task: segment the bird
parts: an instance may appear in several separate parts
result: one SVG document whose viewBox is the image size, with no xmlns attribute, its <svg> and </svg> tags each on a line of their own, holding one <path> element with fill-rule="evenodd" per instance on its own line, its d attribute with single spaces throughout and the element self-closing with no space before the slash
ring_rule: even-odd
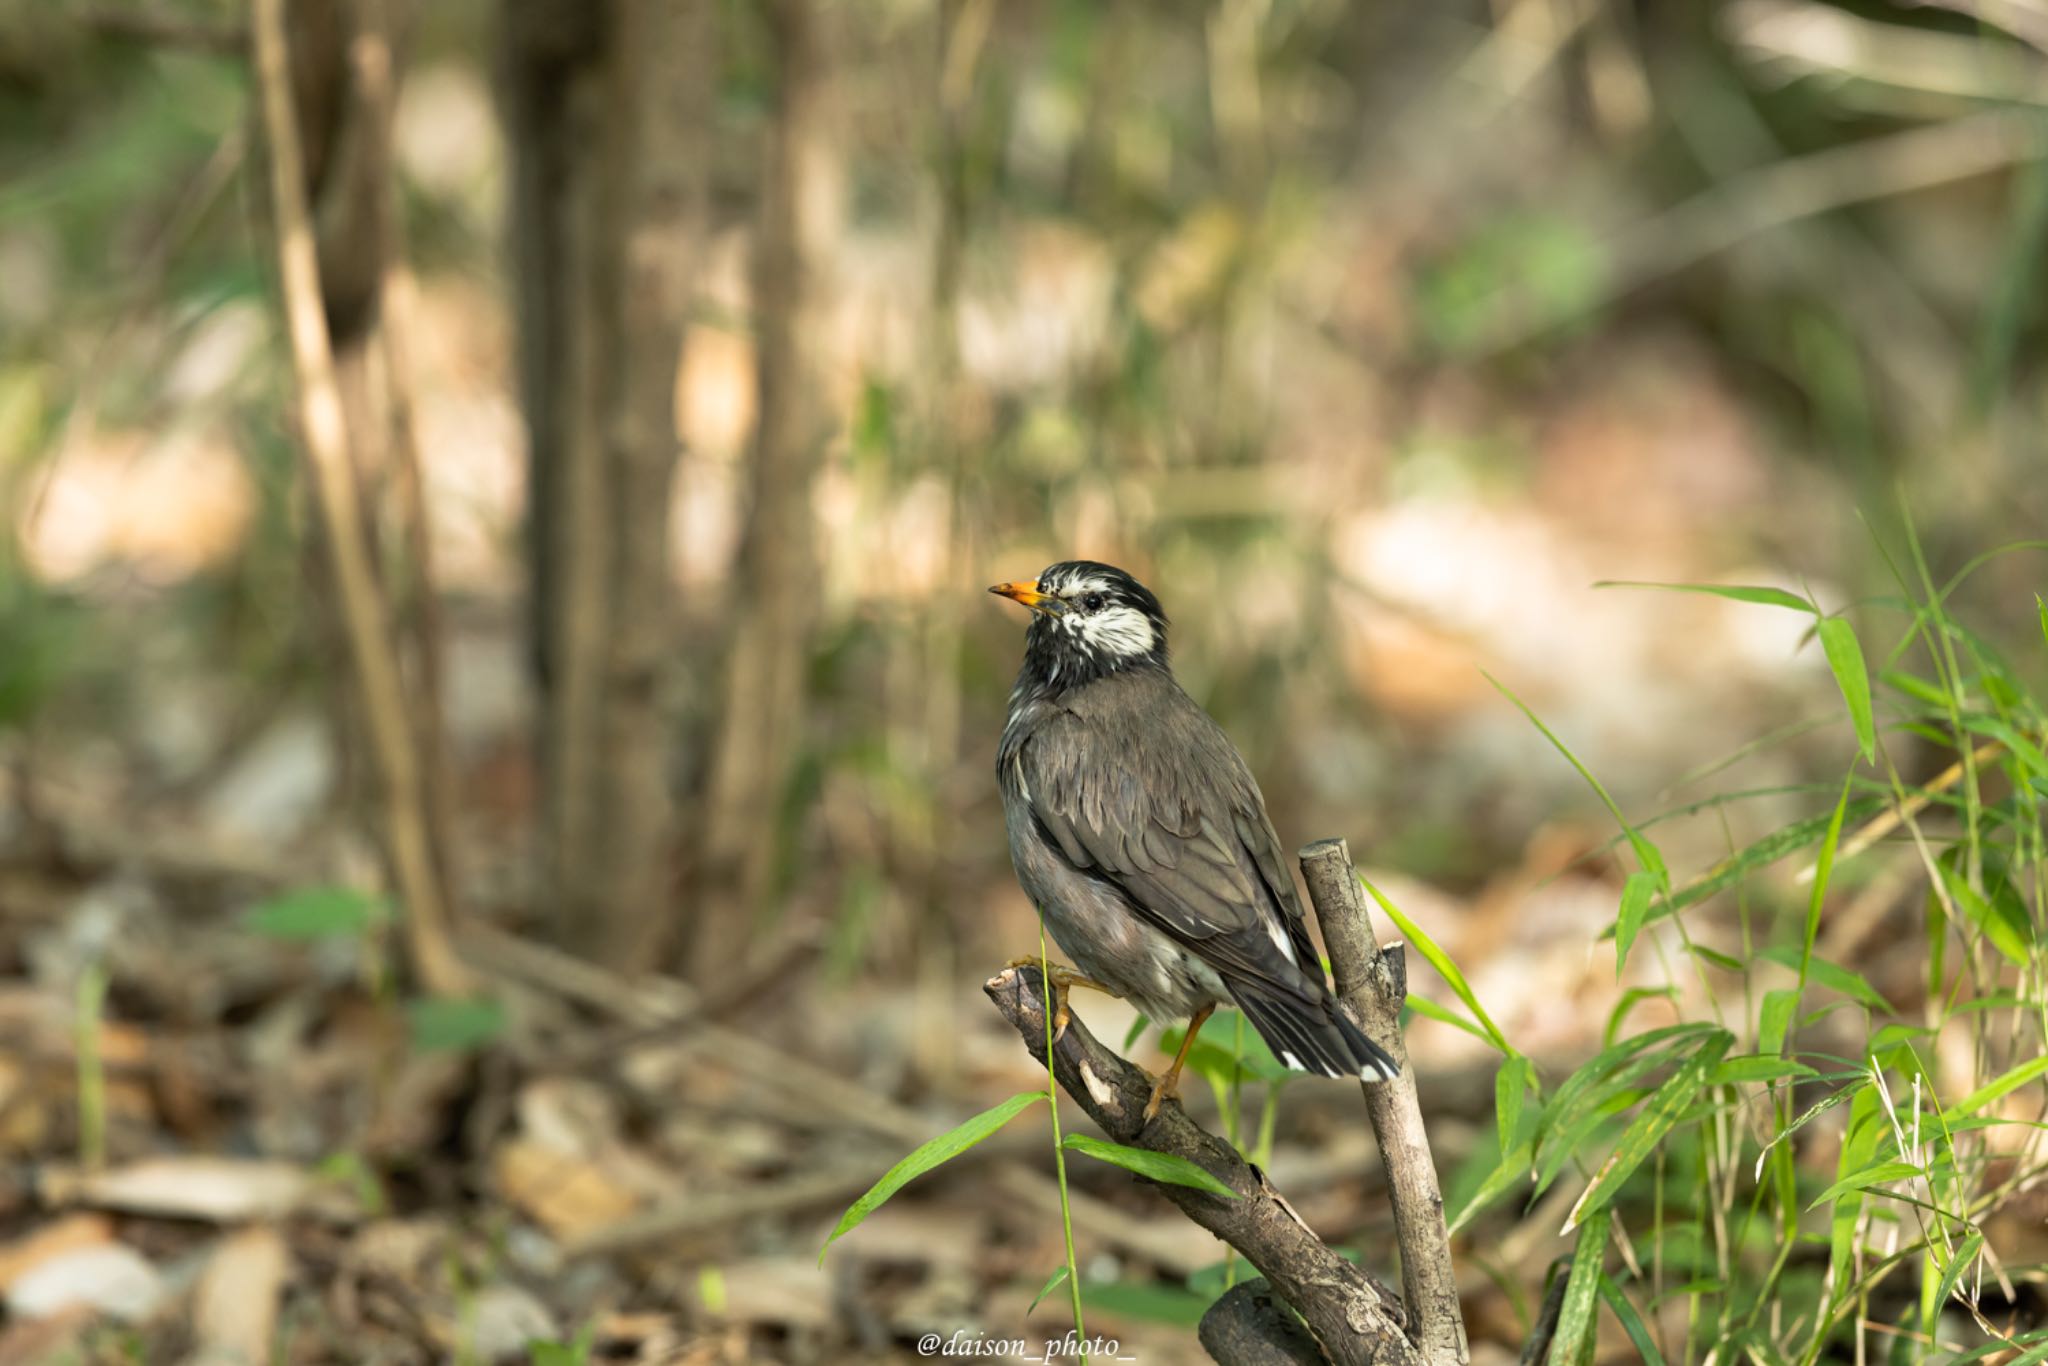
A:
<svg viewBox="0 0 2048 1366">
<path fill-rule="evenodd" d="M 1050 565 L 1034 579 L 995 584 L 989 591 L 1031 610 L 1024 654 L 997 749 L 997 776 L 1015 873 L 1053 939 L 1074 964 L 1051 971 L 1056 1030 L 1067 1025 L 1067 988 L 1088 987 L 1122 998 L 1156 1021 L 1189 1020 L 1178 1054 L 1153 1087 L 1143 1118 L 1149 1122 L 1176 1093 L 1180 1073 L 1200 1027 L 1221 1002 L 1234 1002 L 1283 1064 L 1298 1071 L 1377 1082 L 1397 1076 L 1399 1064 L 1361 1029 L 1333 994 L 1305 923 L 1300 899 L 1256 780 L 1224 730 L 1176 681 L 1169 662 L 1166 614 L 1157 596 L 1126 571 L 1098 561 L 1075 560 Z"/>
</svg>

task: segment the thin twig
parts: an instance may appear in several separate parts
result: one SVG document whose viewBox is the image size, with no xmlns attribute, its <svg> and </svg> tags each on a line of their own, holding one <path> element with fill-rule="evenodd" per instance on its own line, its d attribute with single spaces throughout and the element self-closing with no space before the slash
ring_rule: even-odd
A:
<svg viewBox="0 0 2048 1366">
<path fill-rule="evenodd" d="M 422 780 L 386 613 L 369 554 L 362 509 L 349 463 L 348 435 L 321 296 L 319 265 L 305 191 L 303 160 L 292 103 L 283 0 L 255 0 L 253 8 L 254 63 L 269 149 L 280 285 L 299 391 L 302 443 L 323 523 L 356 679 L 380 781 L 387 850 L 406 912 L 404 927 L 412 965 L 427 990 L 448 995 L 465 991 L 470 978 L 450 944 L 450 915 L 437 874 Z"/>
</svg>

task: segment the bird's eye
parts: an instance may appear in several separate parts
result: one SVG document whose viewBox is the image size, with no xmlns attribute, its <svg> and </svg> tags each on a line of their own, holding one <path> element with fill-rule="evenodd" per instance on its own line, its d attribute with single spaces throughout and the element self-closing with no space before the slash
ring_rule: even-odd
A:
<svg viewBox="0 0 2048 1366">
<path fill-rule="evenodd" d="M 1106 603 L 1105 595 L 1099 592 L 1094 592 L 1085 596 L 1083 600 L 1083 607 L 1090 612 L 1099 611 Z"/>
</svg>

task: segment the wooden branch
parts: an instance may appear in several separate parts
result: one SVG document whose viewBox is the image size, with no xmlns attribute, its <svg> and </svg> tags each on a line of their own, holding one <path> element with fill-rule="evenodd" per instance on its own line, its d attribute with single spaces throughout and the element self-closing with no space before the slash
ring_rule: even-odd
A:
<svg viewBox="0 0 2048 1366">
<path fill-rule="evenodd" d="M 1237 1249 L 1302 1317 L 1327 1358 L 1338 1363 L 1397 1363 L 1401 1366 L 1430 1366 L 1404 1332 L 1403 1312 L 1395 1295 L 1320 1241 L 1256 1168 L 1246 1163 L 1232 1146 L 1197 1126 L 1177 1103 L 1166 1105 L 1149 1125 L 1142 1118 L 1151 1087 L 1145 1074 L 1104 1047 L 1076 1016 L 1054 1047 L 1052 1066 L 1058 1083 L 1113 1141 L 1193 1161 L 1238 1194 L 1232 1200 L 1186 1187 L 1160 1184 L 1157 1189 L 1190 1219 Z M 1046 1061 L 1045 993 L 1038 967 L 1007 968 L 985 983 L 985 992 L 1040 1062 Z"/>
<path fill-rule="evenodd" d="M 1224 1293 L 1205 1311 L 1198 1328 L 1198 1340 L 1215 1361 L 1235 1366 L 1315 1366 L 1324 1359 L 1314 1340 L 1263 1278 L 1242 1282 Z"/>
<path fill-rule="evenodd" d="M 1382 951 L 1373 934 L 1363 892 L 1343 840 L 1322 840 L 1306 846 L 1298 856 L 1336 980 L 1339 998 L 1353 1011 L 1368 1034 L 1388 1050 L 1402 1069 L 1393 1081 L 1361 1085 L 1367 1112 L 1382 1154 L 1399 1243 L 1405 1299 L 1417 1346 L 1431 1366 L 1461 1366 L 1471 1358 L 1452 1264 L 1440 1188 L 1419 1103 L 1414 1069 L 1408 1062 L 1399 1020 L 1406 993 L 1405 956 L 1399 944 Z"/>
<path fill-rule="evenodd" d="M 347 427 L 321 295 L 320 268 L 306 195 L 302 153 L 293 108 L 283 0 L 256 0 L 253 9 L 254 64 L 269 151 L 280 285 L 299 392 L 302 442 L 328 544 L 354 671 L 380 782 L 387 851 L 406 913 L 403 927 L 412 965 L 426 989 L 443 995 L 463 992 L 470 979 L 450 942 L 448 909 L 439 884 L 422 780 L 397 661 L 365 534 L 364 517 L 349 460 Z"/>
</svg>

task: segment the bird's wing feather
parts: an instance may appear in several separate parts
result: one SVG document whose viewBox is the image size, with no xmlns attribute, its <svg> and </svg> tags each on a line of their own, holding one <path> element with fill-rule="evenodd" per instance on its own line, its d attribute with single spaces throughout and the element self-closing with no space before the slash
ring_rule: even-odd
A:
<svg viewBox="0 0 2048 1366">
<path fill-rule="evenodd" d="M 1284 983 L 1293 977 L 1280 944 L 1283 935 L 1300 971 L 1318 963 L 1256 781 L 1221 728 L 1175 686 L 1168 683 L 1163 702 L 1149 698 L 1143 735 L 1120 708 L 1073 710 L 1050 719 L 1023 748 L 1019 757 L 1032 812 L 1072 865 L 1117 883 L 1141 913 L 1217 968 Z"/>
</svg>

